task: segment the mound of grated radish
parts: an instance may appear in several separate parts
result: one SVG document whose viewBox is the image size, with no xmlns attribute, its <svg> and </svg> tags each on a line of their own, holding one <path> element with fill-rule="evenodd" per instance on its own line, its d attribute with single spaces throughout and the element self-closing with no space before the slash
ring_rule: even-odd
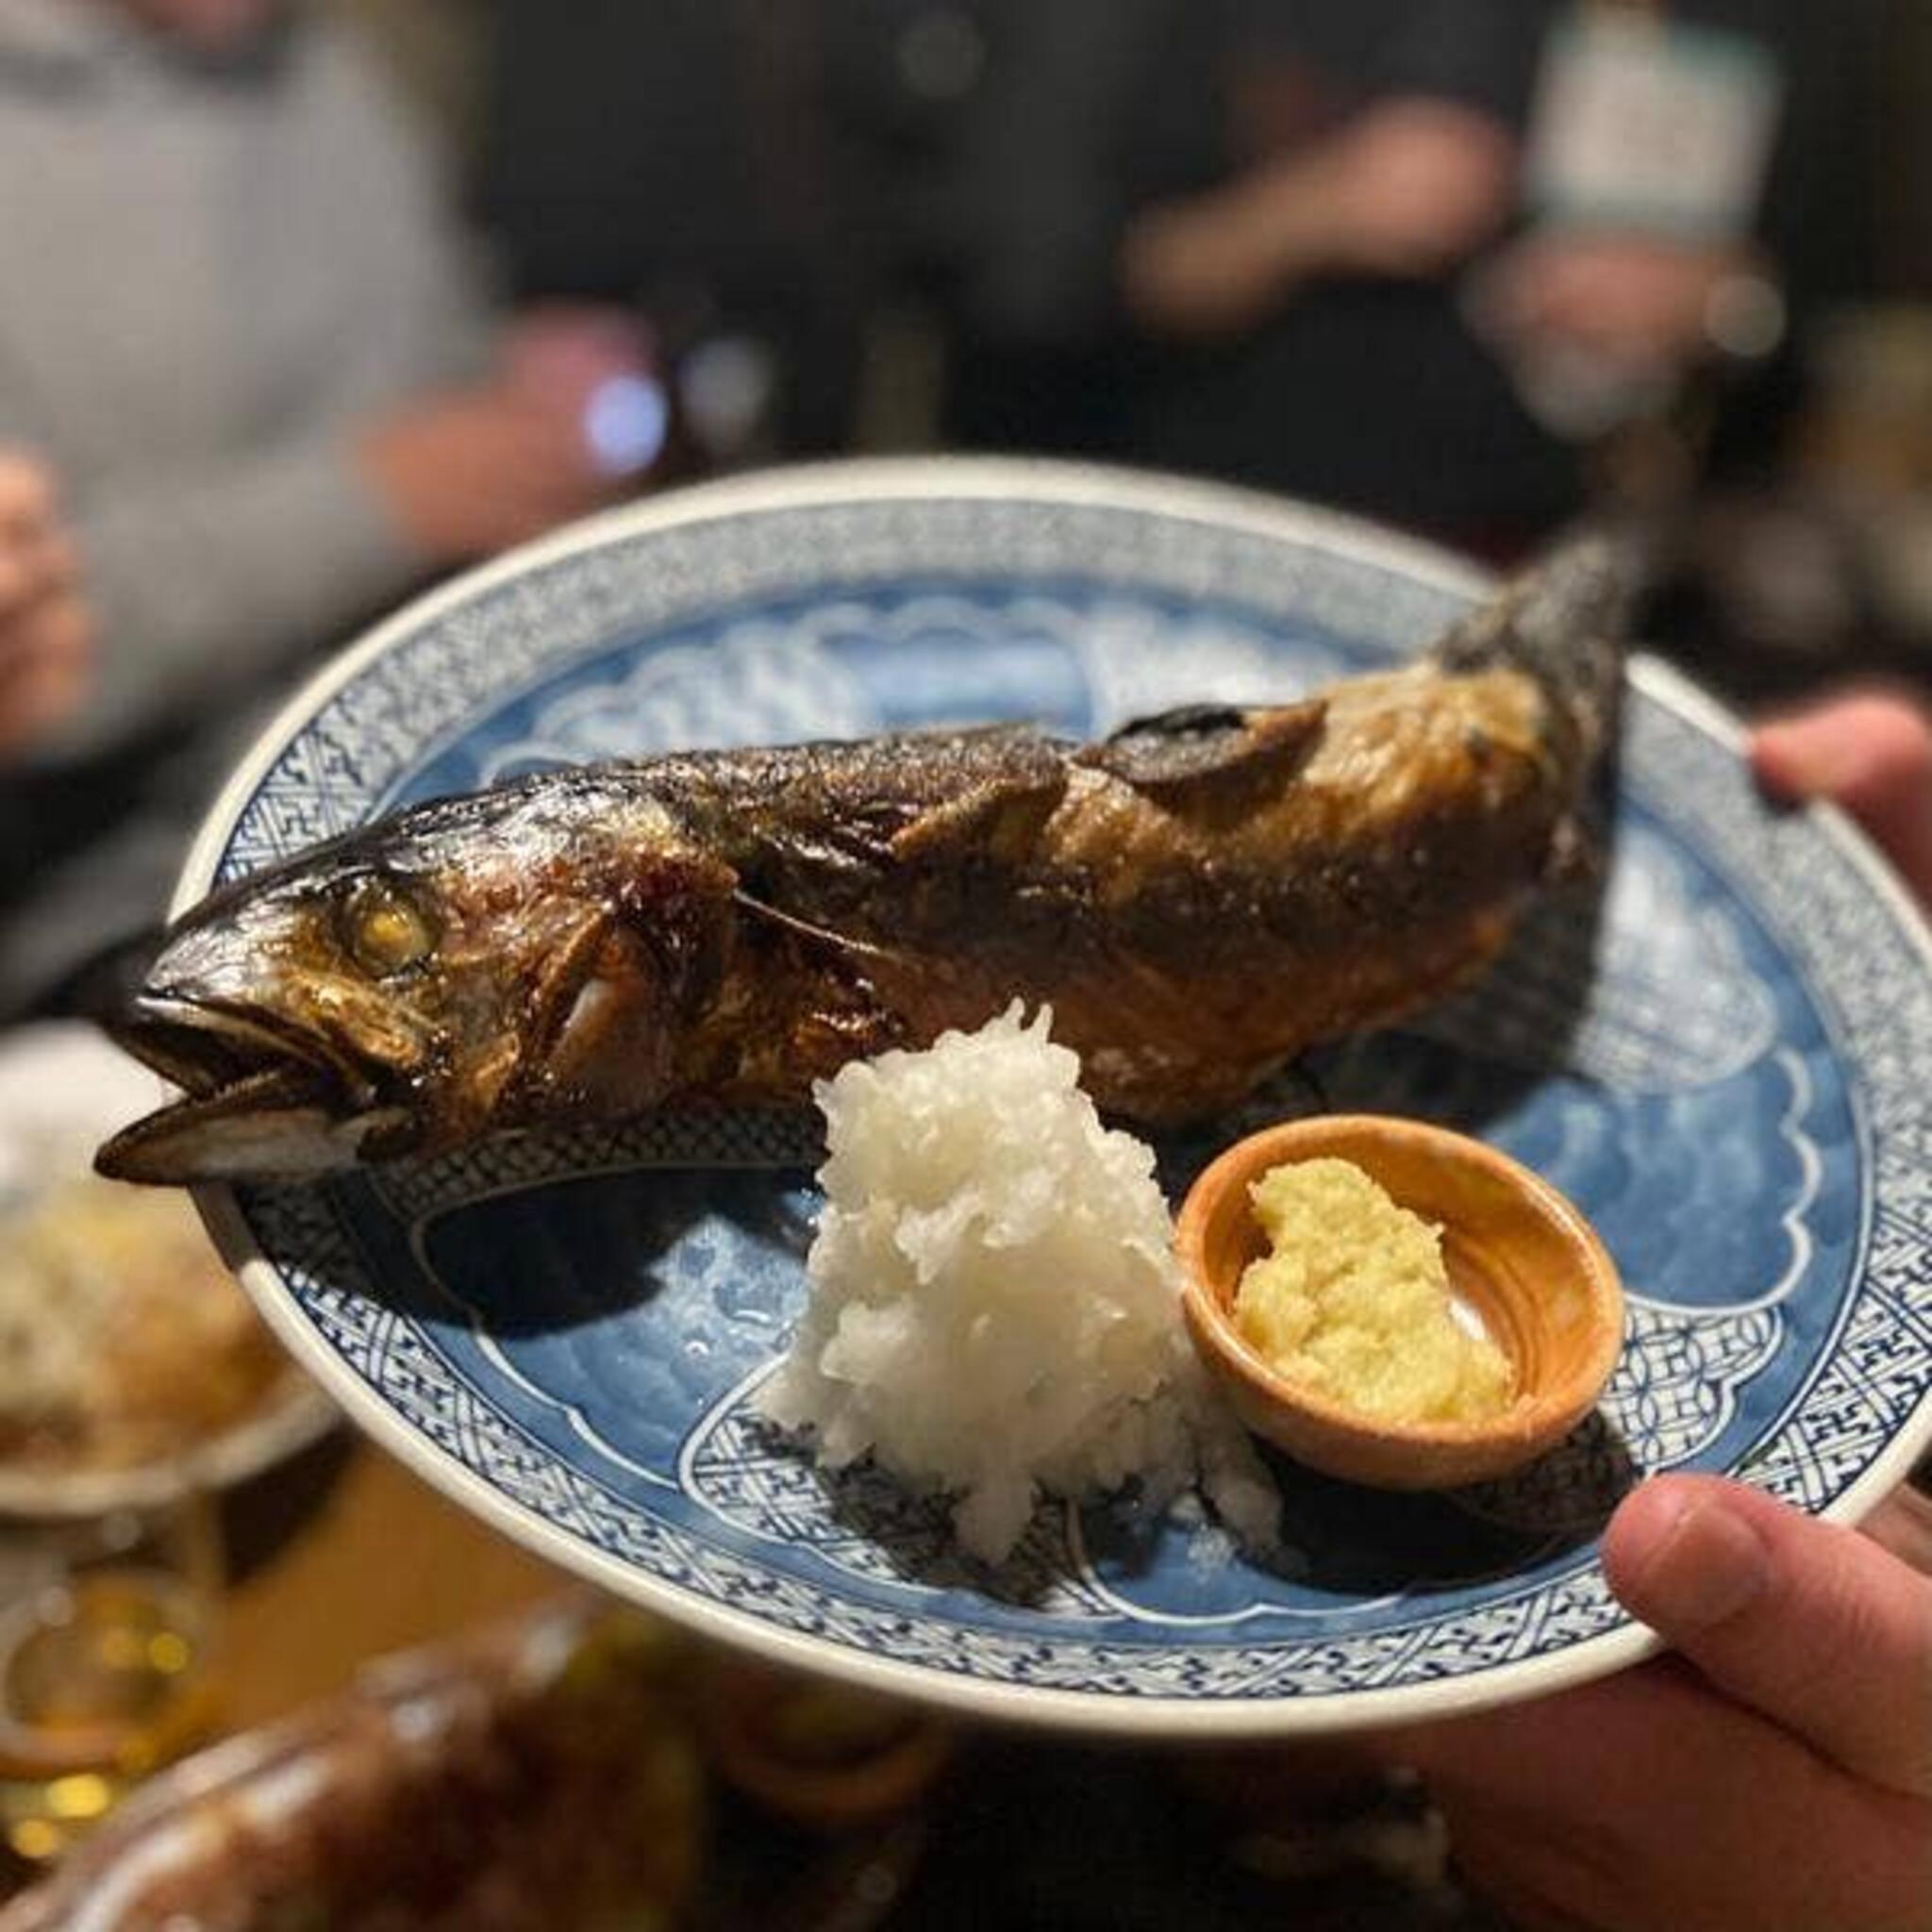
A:
<svg viewBox="0 0 1932 1932">
<path fill-rule="evenodd" d="M 1042 1492 L 1074 1500 L 1139 1479 L 1151 1502 L 1163 1505 L 1196 1482 L 1241 1541 L 1263 1549 L 1274 1543 L 1279 1497 L 1241 1429 L 1221 1406 L 1185 1332 L 1168 1209 L 1154 1176 L 1153 1151 L 1127 1134 L 1104 1128 L 1079 1083 L 1077 1056 L 1050 1041 L 1050 1011 L 1025 1024 L 1019 1004 L 976 1031 L 848 1066 L 815 1091 L 827 1123 L 828 1158 L 819 1176 L 826 1198 L 808 1259 L 809 1299 L 786 1357 L 758 1396 L 761 1411 L 784 1428 L 810 1433 L 821 1464 L 839 1469 L 867 1457 L 914 1490 L 957 1497 L 954 1526 L 964 1548 L 992 1563 L 1011 1552 Z"/>
</svg>

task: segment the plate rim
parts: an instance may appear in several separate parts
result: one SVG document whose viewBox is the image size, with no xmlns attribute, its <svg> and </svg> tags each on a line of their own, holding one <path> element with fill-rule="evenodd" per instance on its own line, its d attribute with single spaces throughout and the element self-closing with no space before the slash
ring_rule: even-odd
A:
<svg viewBox="0 0 1932 1932">
<path fill-rule="evenodd" d="M 1634 1620 L 1550 1654 L 1431 1683 L 1238 1700 L 1200 1700 L 990 1681 L 879 1656 L 779 1626 L 691 1592 L 567 1534 L 417 1431 L 329 1348 L 256 1241 L 233 1189 L 208 1183 L 192 1193 L 218 1248 L 290 1353 L 352 1423 L 420 1477 L 529 1552 L 571 1574 L 703 1635 L 858 1687 L 1025 1728 L 1148 1740 L 1288 1738 L 1441 1721 L 1581 1685 L 1638 1663 L 1662 1648 L 1655 1634 Z M 757 511 L 932 497 L 992 500 L 1029 496 L 1061 505 L 1147 511 L 1309 544 L 1451 591 L 1478 595 L 1496 576 L 1462 556 L 1367 519 L 1233 486 L 1142 470 L 1046 458 L 944 457 L 856 458 L 791 465 L 690 486 L 589 518 L 464 573 L 407 604 L 337 652 L 269 719 L 209 808 L 180 872 L 170 916 L 194 903 L 212 884 L 235 824 L 290 741 L 335 694 L 400 641 L 488 590 L 611 542 Z M 1868 838 L 1836 807 L 1799 806 L 1874 891 L 1932 973 L 1932 924 Z M 1737 715 L 1672 666 L 1640 652 L 1626 674 L 1643 693 L 1740 756 L 1748 734 Z M 1854 1523 L 1902 1480 L 1932 1440 L 1932 1393 L 1867 1468 L 1817 1518 Z"/>
</svg>

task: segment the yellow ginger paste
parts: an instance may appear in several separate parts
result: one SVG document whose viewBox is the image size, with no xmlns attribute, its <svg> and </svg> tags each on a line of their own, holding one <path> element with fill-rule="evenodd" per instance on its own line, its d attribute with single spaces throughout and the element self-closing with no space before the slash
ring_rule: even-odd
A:
<svg viewBox="0 0 1932 1932">
<path fill-rule="evenodd" d="M 1438 1228 L 1400 1206 L 1357 1165 L 1339 1158 L 1320 1158 L 1276 1166 L 1251 1186 L 1251 1200 L 1274 1252 L 1246 1267 L 1238 1289 L 1233 1310 L 1241 1335 L 1287 1380 L 1377 1420 L 1394 1422 L 1475 1421 L 1507 1408 L 1513 1393 L 1510 1361 L 1492 1342 L 1466 1332 L 1455 1317 Z"/>
</svg>

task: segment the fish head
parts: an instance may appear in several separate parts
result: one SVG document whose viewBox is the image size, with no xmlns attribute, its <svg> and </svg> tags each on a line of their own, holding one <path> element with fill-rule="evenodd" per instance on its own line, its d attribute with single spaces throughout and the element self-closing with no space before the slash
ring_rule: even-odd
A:
<svg viewBox="0 0 1932 1932">
<path fill-rule="evenodd" d="M 555 780 L 421 807 L 212 892 L 166 930 L 139 987 L 105 1023 L 123 1046 L 183 1089 L 182 1098 L 125 1128 L 101 1148 L 95 1165 L 116 1178 L 160 1183 L 304 1175 L 442 1148 L 568 1109 L 579 1119 L 648 1107 L 670 1077 L 672 1012 L 701 956 L 702 908 L 728 899 L 733 874 L 688 848 L 662 809 L 647 800 L 602 797 Z"/>
</svg>

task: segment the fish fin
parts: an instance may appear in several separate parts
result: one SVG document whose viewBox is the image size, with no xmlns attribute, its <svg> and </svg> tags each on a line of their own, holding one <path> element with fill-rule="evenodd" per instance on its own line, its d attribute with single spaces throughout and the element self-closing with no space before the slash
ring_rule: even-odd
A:
<svg viewBox="0 0 1932 1932">
<path fill-rule="evenodd" d="M 895 832 L 889 841 L 891 858 L 902 863 L 928 860 L 956 852 L 1020 858 L 1043 824 L 1062 801 L 1068 781 L 1064 762 L 1057 757 L 1047 770 L 988 779 L 958 796 L 929 808 Z"/>
<path fill-rule="evenodd" d="M 1325 700 L 1314 698 L 1287 706 L 1253 708 L 1208 705 L 1184 707 L 1133 722 L 1076 755 L 1076 762 L 1106 772 L 1162 804 L 1183 808 L 1193 798 L 1208 803 L 1261 782 L 1281 782 L 1294 775 L 1319 737 L 1326 715 Z"/>
<path fill-rule="evenodd" d="M 745 913 L 791 934 L 829 949 L 843 957 L 870 961 L 890 959 L 896 957 L 889 949 L 815 923 L 780 908 L 741 887 L 732 895 L 734 904 Z"/>
<path fill-rule="evenodd" d="M 590 906 L 574 914 L 547 942 L 543 962 L 528 995 L 527 1055 L 532 1063 L 541 1062 L 554 1045 L 575 1002 L 593 973 L 597 954 L 616 925 L 616 916 L 607 906 Z"/>
<path fill-rule="evenodd" d="M 1556 543 L 1543 557 L 1507 580 L 1438 641 L 1431 655 L 1441 670 L 1458 674 L 1507 666 L 1533 678 L 1574 735 L 1568 760 L 1581 771 L 1613 751 L 1618 734 L 1624 659 L 1632 618 L 1657 574 L 1663 539 L 1655 525 L 1624 520 L 1587 525 Z"/>
</svg>

